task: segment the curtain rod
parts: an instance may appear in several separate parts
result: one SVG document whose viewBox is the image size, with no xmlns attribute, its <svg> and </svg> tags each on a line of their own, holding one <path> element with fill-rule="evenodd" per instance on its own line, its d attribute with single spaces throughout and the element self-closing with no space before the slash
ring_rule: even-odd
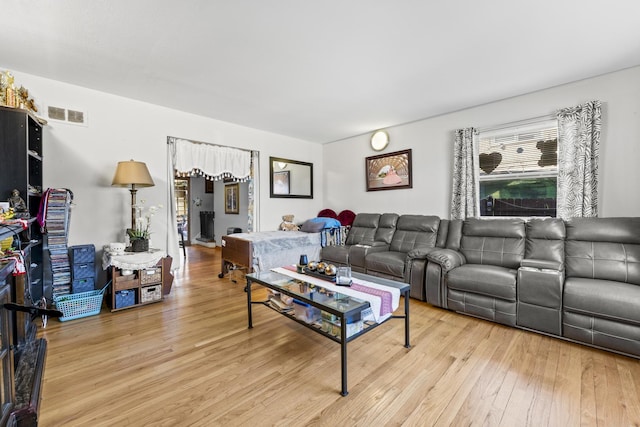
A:
<svg viewBox="0 0 640 427">
<path fill-rule="evenodd" d="M 224 145 L 217 144 L 208 142 L 198 141 L 185 138 L 174 137 L 172 136 L 167 136 L 167 144 L 171 144 L 172 140 L 176 140 L 180 139 L 181 140 L 188 141 L 195 144 L 202 144 L 221 147 L 230 148 L 231 148 L 251 153 L 255 150 L 251 150 L 235 147 Z"/>
<path fill-rule="evenodd" d="M 513 127 L 533 124 L 544 121 L 549 120 L 555 119 L 556 117 L 555 112 L 550 114 L 544 115 L 512 122 L 496 125 L 484 128 L 478 128 L 477 133 L 492 132 Z"/>
</svg>

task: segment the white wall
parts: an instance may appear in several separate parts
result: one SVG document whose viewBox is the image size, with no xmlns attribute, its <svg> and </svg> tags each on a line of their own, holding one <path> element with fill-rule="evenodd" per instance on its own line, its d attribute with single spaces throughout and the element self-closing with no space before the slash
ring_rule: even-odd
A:
<svg viewBox="0 0 640 427">
<path fill-rule="evenodd" d="M 87 111 L 88 126 L 84 127 L 51 122 L 44 130 L 44 186 L 71 189 L 75 196 L 69 238 L 69 245 L 92 243 L 99 247 L 112 241 L 121 240 L 130 218 L 130 193 L 125 189 L 110 186 L 117 161 L 132 159 L 146 162 L 157 186 L 139 190 L 138 199 L 147 199 L 147 206 L 161 203 L 168 206 L 166 137 L 173 136 L 260 151 L 259 230 L 273 230 L 279 226 L 283 214 L 294 214 L 297 223 L 314 216 L 323 208 L 331 208 L 338 212 L 345 209 L 361 212 L 425 213 L 448 217 L 450 196 L 453 129 L 470 126 L 482 128 L 551 113 L 558 109 L 593 99 L 603 100 L 603 127 L 601 151 L 600 216 L 640 216 L 640 195 L 635 188 L 640 178 L 640 66 L 606 75 L 388 129 L 392 141 L 383 153 L 409 148 L 413 150 L 413 189 L 365 192 L 364 158 L 376 154 L 369 147 L 368 134 L 323 146 L 279 135 L 185 113 L 23 73 L 13 70 L 17 84 L 26 86 L 40 108 L 48 104 Z M 270 199 L 268 189 L 269 155 L 314 163 L 314 199 Z M 167 223 L 159 213 L 154 219 L 153 245 L 162 248 L 166 246 Z M 215 207 L 217 220 L 221 208 Z"/>
<path fill-rule="evenodd" d="M 313 218 L 322 207 L 322 181 L 319 175 L 315 177 L 317 196 L 310 200 L 270 199 L 268 190 L 269 156 L 283 157 L 315 163 L 317 170 L 322 171 L 322 145 L 206 118 L 23 73 L 12 69 L 16 84 L 25 86 L 41 110 L 38 115 L 46 118 L 45 105 L 79 109 L 87 112 L 87 127 L 50 122 L 44 129 L 44 187 L 68 188 L 74 192 L 74 198 L 69 237 L 69 245 L 94 243 L 98 249 L 112 241 L 121 241 L 130 220 L 130 193 L 126 189 L 110 187 L 117 161 L 132 159 L 146 162 L 156 186 L 138 190 L 138 200 L 146 199 L 146 206 L 163 204 L 165 209 L 154 217 L 152 243 L 155 247 L 166 248 L 167 222 L 163 216 L 168 205 L 167 164 L 167 135 L 260 151 L 260 180 L 264 183 L 259 193 L 260 214 L 259 229 L 272 230 L 278 228 L 283 214 L 293 213 L 299 218 Z M 175 233 L 175 226 L 171 223 L 170 230 Z"/>
<path fill-rule="evenodd" d="M 406 189 L 366 192 L 365 177 L 365 157 L 377 154 L 370 147 L 368 134 L 325 145 L 324 154 L 324 198 L 326 207 L 336 210 L 350 209 L 356 212 L 389 212 L 434 214 L 448 219 L 451 193 L 453 130 L 465 127 L 487 128 L 501 124 L 554 113 L 558 109 L 597 99 L 603 101 L 603 121 L 600 152 L 600 216 L 640 216 L 640 192 L 636 191 L 640 178 L 640 66 L 629 69 L 457 112 L 387 129 L 392 140 L 383 153 L 411 148 L 413 157 L 413 189 Z"/>
<path fill-rule="evenodd" d="M 218 181 L 214 183 L 215 203 L 216 220 L 215 221 L 215 235 L 216 243 L 220 245 L 222 236 L 227 235 L 227 228 L 232 227 L 240 228 L 243 232 L 247 232 L 247 227 L 248 217 L 247 213 L 248 205 L 248 183 L 238 183 L 239 187 L 239 214 L 225 214 L 225 186 L 231 184 L 226 184 L 222 181 Z M 276 224 L 268 229 L 272 230 L 276 230 L 281 221 L 279 217 Z M 268 197 L 268 180 L 263 188 Z M 315 216 L 317 212 L 311 215 Z"/>
</svg>

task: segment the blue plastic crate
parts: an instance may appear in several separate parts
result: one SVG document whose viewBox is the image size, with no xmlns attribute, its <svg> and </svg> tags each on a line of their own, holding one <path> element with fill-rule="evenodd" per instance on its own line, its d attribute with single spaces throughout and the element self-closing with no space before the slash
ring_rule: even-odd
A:
<svg viewBox="0 0 640 427">
<path fill-rule="evenodd" d="M 80 245 L 69 247 L 71 263 L 74 264 L 78 264 L 95 263 L 95 246 L 92 244 L 85 245 Z"/>
<path fill-rule="evenodd" d="M 72 267 L 73 280 L 76 280 L 86 278 L 95 278 L 95 272 L 94 263 L 93 263 L 77 264 L 73 264 Z"/>
<path fill-rule="evenodd" d="M 118 309 L 127 307 L 131 306 L 135 304 L 135 292 L 134 288 L 129 290 L 121 290 L 115 292 L 115 306 L 114 308 Z"/>
<path fill-rule="evenodd" d="M 95 290 L 95 282 L 93 277 L 89 278 L 85 278 L 74 280 L 72 283 L 72 293 L 88 292 Z"/>
</svg>

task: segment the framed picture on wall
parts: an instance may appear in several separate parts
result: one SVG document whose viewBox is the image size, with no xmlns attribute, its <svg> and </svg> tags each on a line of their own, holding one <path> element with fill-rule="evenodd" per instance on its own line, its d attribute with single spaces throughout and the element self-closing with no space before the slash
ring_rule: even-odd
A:
<svg viewBox="0 0 640 427">
<path fill-rule="evenodd" d="M 367 157 L 365 166 L 366 174 L 366 191 L 388 190 L 406 188 L 412 188 L 411 149 Z"/>
<path fill-rule="evenodd" d="M 211 180 L 205 180 L 205 193 L 213 193 L 214 191 L 214 182 Z"/>
<path fill-rule="evenodd" d="M 233 184 L 225 185 L 225 214 L 239 214 L 239 184 Z"/>
<path fill-rule="evenodd" d="M 286 195 L 290 194 L 290 171 L 273 171 L 273 194 L 280 195 Z"/>
</svg>

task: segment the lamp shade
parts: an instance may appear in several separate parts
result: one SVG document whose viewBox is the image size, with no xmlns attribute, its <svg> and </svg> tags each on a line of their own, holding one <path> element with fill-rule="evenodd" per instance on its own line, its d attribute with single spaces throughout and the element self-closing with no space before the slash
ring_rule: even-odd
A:
<svg viewBox="0 0 640 427">
<path fill-rule="evenodd" d="M 124 161 L 118 162 L 117 168 L 112 182 L 112 186 L 125 187 L 133 186 L 138 187 L 149 187 L 155 185 L 145 163 L 132 160 L 128 161 Z"/>
</svg>

